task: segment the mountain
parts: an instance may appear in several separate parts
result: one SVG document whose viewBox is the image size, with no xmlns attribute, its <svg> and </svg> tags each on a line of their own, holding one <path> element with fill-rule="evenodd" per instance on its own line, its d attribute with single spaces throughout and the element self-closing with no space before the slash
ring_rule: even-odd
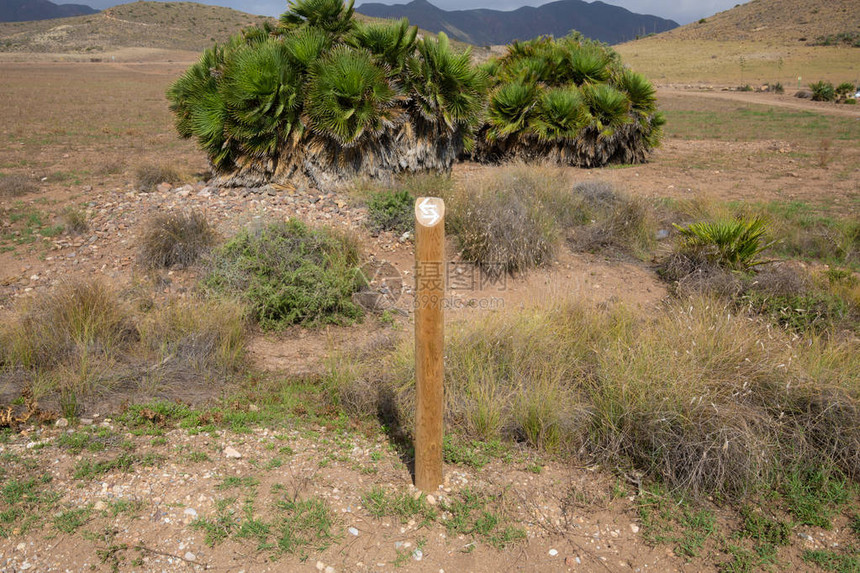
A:
<svg viewBox="0 0 860 573">
<path fill-rule="evenodd" d="M 13 22 L 41 20 L 70 17 L 93 14 L 99 12 L 89 6 L 80 4 L 64 4 L 58 5 L 48 0 L 0 0 L 0 22 Z"/>
<path fill-rule="evenodd" d="M 662 37 L 680 40 L 748 41 L 786 42 L 797 45 L 801 43 L 814 44 L 833 36 L 841 36 L 848 40 L 860 41 L 860 4 L 855 0 L 754 0 L 671 31 Z"/>
<path fill-rule="evenodd" d="M 525 7 L 510 11 L 483 9 L 448 11 L 436 7 L 425 0 L 414 0 L 408 4 L 390 5 L 375 3 L 361 4 L 356 11 L 369 16 L 384 18 L 408 18 L 411 24 L 435 32 L 443 31 L 453 38 L 476 45 L 506 44 L 516 40 L 526 40 L 541 35 L 565 36 L 572 30 L 577 30 L 587 37 L 612 44 L 632 40 L 637 37 L 672 29 L 678 26 L 676 22 L 654 16 L 637 14 L 620 7 L 609 5 L 599 1 L 589 3 L 582 0 L 560 0 L 537 7 Z"/>
<path fill-rule="evenodd" d="M 222 43 L 243 28 L 273 20 L 269 17 L 248 14 L 231 9 L 188 2 L 164 2 L 138 1 L 112 7 L 95 14 L 57 20 L 0 23 L 0 52 L 29 53 L 75 53 L 93 55 L 121 48 L 149 48 L 198 52 L 216 42 Z"/>
</svg>

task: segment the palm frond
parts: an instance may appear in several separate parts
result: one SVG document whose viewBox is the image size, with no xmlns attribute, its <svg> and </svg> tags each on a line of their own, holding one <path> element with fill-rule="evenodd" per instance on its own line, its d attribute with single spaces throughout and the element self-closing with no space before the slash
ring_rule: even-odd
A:
<svg viewBox="0 0 860 573">
<path fill-rule="evenodd" d="M 284 44 L 276 39 L 269 39 L 255 45 L 250 45 L 237 51 L 225 67 L 224 77 L 220 89 L 231 119 L 227 130 L 247 155 L 258 158 L 276 156 L 279 142 L 285 140 L 298 121 L 298 113 L 301 102 L 301 74 L 291 65 L 289 54 Z"/>
<path fill-rule="evenodd" d="M 488 111 L 488 122 L 490 129 L 488 136 L 494 139 L 503 138 L 522 131 L 526 126 L 537 99 L 538 93 L 538 88 L 534 84 L 513 82 L 501 86 L 492 94 Z"/>
<path fill-rule="evenodd" d="M 364 24 L 358 22 L 347 41 L 355 47 L 364 48 L 370 52 L 382 62 L 389 66 L 393 73 L 398 73 L 403 68 L 407 56 L 411 55 L 414 50 L 418 30 L 417 26 L 410 26 L 408 20 L 404 18 L 396 22 Z"/>
<path fill-rule="evenodd" d="M 445 34 L 440 32 L 437 38 L 424 38 L 416 44 L 417 54 L 407 60 L 405 68 L 405 80 L 417 112 L 425 121 L 441 126 L 446 126 L 447 130 L 460 129 L 470 132 L 477 126 L 484 103 L 486 84 L 486 77 L 482 72 L 471 65 L 469 50 L 459 53 L 453 51 Z"/>
<path fill-rule="evenodd" d="M 386 77 L 386 71 L 375 62 L 369 52 L 342 45 L 334 48 L 311 67 L 309 84 L 305 105 L 312 129 L 317 133 L 333 139 L 345 147 L 357 146 L 364 137 L 379 134 L 386 125 L 392 124 L 398 114 L 396 110 L 391 109 L 399 95 Z"/>
<path fill-rule="evenodd" d="M 746 269 L 760 263 L 756 258 L 762 252 L 773 244 L 761 242 L 768 231 L 767 221 L 760 217 L 754 217 L 693 223 L 685 227 L 674 225 L 681 235 L 681 247 L 685 249 L 693 249 L 703 253 L 715 263 L 736 270 Z"/>
<path fill-rule="evenodd" d="M 541 95 L 535 108 L 534 115 L 529 123 L 529 131 L 537 136 L 539 140 L 547 142 L 566 139 L 571 140 L 576 138 L 582 129 L 590 123 L 592 119 L 583 97 L 578 89 L 574 87 L 568 88 L 556 88 L 548 90 Z"/>
<path fill-rule="evenodd" d="M 341 0 L 290 0 L 287 12 L 281 15 L 280 24 L 288 30 L 292 30 L 304 26 L 310 26 L 326 32 L 333 41 L 339 40 L 353 28 L 354 0 L 349 0 L 346 4 Z"/>
<path fill-rule="evenodd" d="M 650 114 L 656 111 L 656 91 L 652 84 L 644 75 L 625 69 L 618 78 L 617 87 L 627 95 L 630 101 L 632 110 L 637 113 L 644 114 Z"/>
</svg>

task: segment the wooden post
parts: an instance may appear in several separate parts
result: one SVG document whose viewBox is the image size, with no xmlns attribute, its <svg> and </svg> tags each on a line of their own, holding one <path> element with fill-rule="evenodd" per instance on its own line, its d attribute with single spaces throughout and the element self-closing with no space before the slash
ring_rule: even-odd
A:
<svg viewBox="0 0 860 573">
<path fill-rule="evenodd" d="M 442 198 L 420 197 L 415 202 L 415 274 L 416 278 L 415 309 L 416 411 L 415 425 L 415 486 L 426 493 L 434 493 L 442 483 L 443 449 L 443 422 L 444 330 L 443 309 L 446 277 L 444 223 L 445 208 Z"/>
</svg>

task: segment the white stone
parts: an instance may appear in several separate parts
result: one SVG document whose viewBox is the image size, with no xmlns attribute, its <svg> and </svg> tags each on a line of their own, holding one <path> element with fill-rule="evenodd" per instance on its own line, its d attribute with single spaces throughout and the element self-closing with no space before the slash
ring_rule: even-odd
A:
<svg viewBox="0 0 860 573">
<path fill-rule="evenodd" d="M 420 549 L 415 549 L 413 553 L 413 559 L 416 561 L 421 561 L 423 558 L 423 551 Z"/>
<path fill-rule="evenodd" d="M 195 561 L 196 559 L 196 555 L 191 552 L 186 552 L 184 556 L 184 558 L 188 561 Z"/>
<path fill-rule="evenodd" d="M 186 508 L 183 513 L 185 513 L 183 514 L 192 518 L 197 518 L 198 514 L 196 510 L 192 508 Z"/>
<path fill-rule="evenodd" d="M 335 568 L 332 566 L 327 566 L 324 571 L 326 573 L 335 573 Z"/>
<path fill-rule="evenodd" d="M 635 534 L 639 532 L 640 529 L 638 525 L 632 523 L 631 522 L 630 527 L 631 532 Z"/>
<path fill-rule="evenodd" d="M 237 459 L 242 458 L 242 454 L 234 448 L 230 446 L 224 447 L 223 453 L 225 457 L 233 459 Z"/>
<path fill-rule="evenodd" d="M 321 561 L 317 561 L 316 564 L 316 569 L 319 571 L 323 571 L 325 568 L 325 564 Z"/>
<path fill-rule="evenodd" d="M 437 502 L 436 497 L 429 493 L 426 497 L 426 501 L 431 505 L 435 505 Z"/>
<path fill-rule="evenodd" d="M 558 555 L 558 551 L 555 549 L 550 549 L 548 553 L 550 556 L 554 557 Z"/>
<path fill-rule="evenodd" d="M 24 551 L 26 548 L 26 543 L 22 542 L 16 546 L 16 550 L 19 551 Z"/>
<path fill-rule="evenodd" d="M 349 533 L 354 536 L 358 536 L 359 535 L 359 531 L 357 528 L 353 527 L 349 527 L 348 530 Z"/>
<path fill-rule="evenodd" d="M 56 427 L 63 428 L 68 427 L 69 423 L 68 419 L 64 418 L 58 418 L 60 419 L 56 420 L 55 425 Z"/>
</svg>

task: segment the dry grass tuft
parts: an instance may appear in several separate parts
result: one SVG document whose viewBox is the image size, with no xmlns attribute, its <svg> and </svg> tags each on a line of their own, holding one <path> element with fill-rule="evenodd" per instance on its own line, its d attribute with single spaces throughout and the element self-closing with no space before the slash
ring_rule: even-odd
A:
<svg viewBox="0 0 860 573">
<path fill-rule="evenodd" d="M 89 228 L 89 224 L 86 212 L 78 207 L 70 206 L 63 210 L 62 217 L 66 230 L 71 233 L 76 234 L 81 234 L 86 232 Z"/>
<path fill-rule="evenodd" d="M 609 183 L 600 181 L 594 182 L 578 182 L 573 188 L 573 196 L 579 207 L 583 224 L 572 231 L 571 242 L 578 249 L 590 251 L 617 251 L 643 257 L 650 253 L 655 243 L 656 225 L 652 207 L 639 198 L 635 198 L 617 190 Z"/>
<path fill-rule="evenodd" d="M 154 191 L 158 185 L 164 182 L 172 184 L 177 184 L 182 180 L 178 171 L 173 166 L 162 164 L 144 164 L 137 167 L 135 173 L 137 186 L 140 191 L 149 192 Z"/>
<path fill-rule="evenodd" d="M 135 334 L 125 310 L 114 292 L 101 281 L 63 283 L 52 292 L 35 299 L 23 313 L 19 321 L 7 331 L 5 362 L 29 368 L 48 368 L 69 360 L 80 360 L 87 361 L 95 357 L 111 359 Z"/>
<path fill-rule="evenodd" d="M 0 198 L 5 198 L 16 197 L 35 192 L 39 190 L 39 185 L 30 178 L 22 175 L 8 175 L 4 176 L 0 176 Z"/>
<path fill-rule="evenodd" d="M 55 291 L 37 296 L 29 305 L 0 324 L 0 381 L 22 392 L 30 391 L 36 399 L 56 404 L 65 416 L 75 416 L 86 403 L 105 402 L 114 388 L 120 388 L 125 399 L 136 392 L 155 393 L 160 397 L 172 395 L 185 397 L 197 380 L 223 379 L 238 371 L 243 362 L 245 322 L 242 310 L 235 304 L 213 300 L 169 302 L 162 306 L 136 312 L 121 302 L 117 294 L 99 280 L 61 284 Z"/>
<path fill-rule="evenodd" d="M 473 178 L 454 188 L 446 198 L 449 228 L 457 238 L 464 260 L 513 273 L 521 272 L 551 262 L 559 237 L 559 223 L 572 215 L 573 204 L 564 189 L 568 188 L 563 172 L 557 169 L 513 166 L 500 168 L 485 175 Z"/>
<path fill-rule="evenodd" d="M 193 264 L 202 256 L 210 251 L 217 239 L 217 234 L 204 215 L 198 212 L 184 213 L 170 212 L 156 216 L 148 222 L 142 234 L 139 259 L 140 264 L 147 268 L 187 267 Z"/>
<path fill-rule="evenodd" d="M 742 495 L 778 476 L 784 468 L 828 464 L 851 476 L 860 476 L 860 429 L 855 422 L 860 400 L 860 349 L 857 342 L 839 342 L 818 337 L 800 340 L 734 313 L 734 308 L 704 296 L 673 303 L 647 321 L 636 320 L 623 308 L 599 311 L 576 303 L 506 315 L 493 315 L 452 328 L 447 343 L 446 382 L 446 422 L 454 430 L 476 439 L 506 438 L 558 453 L 586 454 L 613 466 L 634 469 L 691 493 L 720 493 L 730 496 Z M 343 395 L 363 397 L 344 401 L 355 413 L 374 414 L 387 408 L 407 432 L 412 426 L 414 399 L 411 343 L 406 341 L 391 352 L 352 362 L 335 380 Z"/>
</svg>

